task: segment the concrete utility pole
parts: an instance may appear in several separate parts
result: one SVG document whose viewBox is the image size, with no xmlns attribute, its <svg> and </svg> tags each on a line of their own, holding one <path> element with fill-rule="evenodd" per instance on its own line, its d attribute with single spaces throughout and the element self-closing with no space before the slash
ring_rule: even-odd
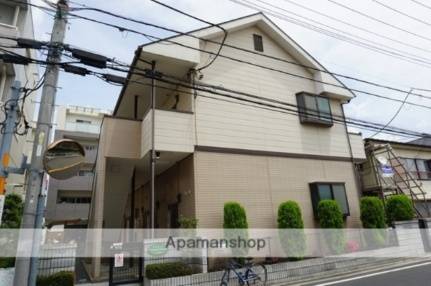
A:
<svg viewBox="0 0 431 286">
<path fill-rule="evenodd" d="M 26 193 L 23 218 L 21 224 L 21 228 L 34 228 L 37 230 L 42 228 L 45 200 L 46 195 L 42 190 L 42 184 L 44 175 L 43 168 L 43 156 L 49 141 L 50 133 L 52 125 L 59 72 L 59 66 L 54 63 L 60 63 L 61 59 L 61 52 L 67 24 L 68 0 L 59 0 L 57 4 L 57 10 L 51 37 L 47 61 L 53 63 L 46 66 L 45 79 L 41 97 L 41 101 L 35 135 L 30 169 L 28 171 L 26 179 Z M 35 286 L 37 275 L 38 259 L 37 255 L 41 241 L 40 231 L 36 231 L 32 242 L 33 246 L 31 259 L 25 258 L 17 258 L 15 268 L 14 286 L 25 286 L 23 285 Z"/>
<path fill-rule="evenodd" d="M 5 189 L 7 174 L 8 176 L 7 170 L 9 163 L 10 154 L 9 156 L 13 135 L 15 132 L 16 121 L 18 113 L 19 107 L 18 102 L 20 90 L 20 81 L 15 81 L 12 87 L 12 93 L 10 99 L 6 100 L 6 104 L 5 108 L 7 112 L 3 128 L 3 136 L 1 141 L 0 152 L 0 156 L 1 160 L 0 165 L 0 225 L 4 206 L 5 194 Z"/>
</svg>

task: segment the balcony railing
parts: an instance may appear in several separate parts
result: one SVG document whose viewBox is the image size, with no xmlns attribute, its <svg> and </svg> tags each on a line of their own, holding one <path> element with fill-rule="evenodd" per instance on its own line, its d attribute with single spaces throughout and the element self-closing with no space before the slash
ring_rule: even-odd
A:
<svg viewBox="0 0 431 286">
<path fill-rule="evenodd" d="M 157 109 L 155 112 L 155 149 L 158 151 L 164 151 L 188 153 L 192 153 L 194 149 L 194 127 L 193 114 L 190 112 L 185 112 L 169 110 L 163 110 Z M 142 123 L 141 142 L 141 155 L 145 156 L 147 152 L 151 149 L 151 134 L 152 130 L 151 126 L 152 114 L 150 110 L 146 115 Z"/>
<path fill-rule="evenodd" d="M 71 131 L 79 132 L 92 133 L 96 134 L 100 133 L 100 125 L 96 124 L 80 123 L 70 122 L 66 122 L 66 130 Z"/>
</svg>

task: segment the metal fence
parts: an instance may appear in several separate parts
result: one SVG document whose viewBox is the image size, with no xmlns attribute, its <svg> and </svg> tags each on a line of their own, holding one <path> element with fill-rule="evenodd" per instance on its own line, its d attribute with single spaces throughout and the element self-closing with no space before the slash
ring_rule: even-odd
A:
<svg viewBox="0 0 431 286">
<path fill-rule="evenodd" d="M 38 276 L 47 276 L 63 271 L 68 271 L 75 272 L 76 249 L 77 249 L 76 245 L 70 244 L 50 244 L 41 246 L 40 253 L 39 263 L 38 268 Z"/>
</svg>

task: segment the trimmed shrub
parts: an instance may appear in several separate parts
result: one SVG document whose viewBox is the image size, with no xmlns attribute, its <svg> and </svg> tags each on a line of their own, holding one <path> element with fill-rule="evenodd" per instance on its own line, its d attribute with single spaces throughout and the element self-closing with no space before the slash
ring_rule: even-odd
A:
<svg viewBox="0 0 431 286">
<path fill-rule="evenodd" d="M 335 200 L 323 200 L 319 202 L 317 210 L 318 217 L 321 228 L 327 228 L 332 229 L 343 228 L 344 226 L 343 215 L 340 208 L 338 204 Z"/>
<path fill-rule="evenodd" d="M 39 286 L 73 286 L 74 284 L 74 273 L 72 272 L 66 271 L 63 271 L 59 272 L 49 276 L 39 277 L 37 279 L 36 285 Z"/>
<path fill-rule="evenodd" d="M 198 225 L 198 222 L 199 220 L 195 218 L 189 218 L 184 216 L 180 216 L 180 217 L 178 220 L 180 227 L 180 228 L 185 229 L 196 229 Z"/>
<path fill-rule="evenodd" d="M 386 223 L 385 210 L 382 202 L 379 198 L 375 197 L 363 197 L 360 201 L 360 217 L 364 228 L 369 229 L 373 229 L 368 231 L 366 230 L 364 231 L 365 237 L 368 247 L 375 248 L 381 247 L 385 244 L 386 238 L 386 232 L 382 229 L 386 228 Z"/>
<path fill-rule="evenodd" d="M 145 269 L 145 274 L 148 279 L 160 279 L 180 276 L 184 276 L 193 274 L 192 268 L 186 264 L 182 262 L 170 262 L 166 263 L 151 264 L 147 265 Z"/>
<path fill-rule="evenodd" d="M 329 250 L 331 254 L 339 254 L 346 250 L 345 249 L 346 241 L 344 233 L 342 229 L 344 226 L 343 216 L 339 204 L 334 200 L 323 200 L 319 202 L 317 210 L 318 217 L 321 228 L 329 229 L 331 230 L 324 231 L 324 237 Z"/>
<path fill-rule="evenodd" d="M 230 239 L 236 238 L 240 237 L 244 239 L 248 239 L 248 230 L 247 232 L 248 224 L 245 210 L 238 202 L 227 202 L 224 206 L 224 221 L 223 226 L 226 230 L 225 231 L 225 238 L 229 240 Z M 236 256 L 241 258 L 237 259 L 239 263 L 243 263 L 245 261 L 240 257 L 245 257 L 248 252 L 248 248 L 232 248 L 232 255 Z M 230 231 L 227 229 L 238 229 L 235 231 Z"/>
<path fill-rule="evenodd" d="M 386 227 L 386 222 L 384 206 L 382 202 L 379 198 L 375 197 L 363 197 L 360 201 L 360 217 L 364 228 L 368 228 L 373 229 L 378 228 L 378 229 Z"/>
<path fill-rule="evenodd" d="M 300 259 L 304 256 L 306 248 L 306 241 L 305 234 L 303 230 L 304 226 L 301 210 L 298 204 L 294 201 L 287 201 L 279 205 L 278 212 L 278 216 L 277 220 L 279 229 L 292 229 L 288 231 L 284 230 L 280 230 L 280 241 L 282 246 L 285 253 L 288 257 Z"/>
<path fill-rule="evenodd" d="M 410 198 L 405 195 L 395 195 L 388 198 L 386 204 L 386 212 L 388 223 L 391 224 L 396 221 L 400 221 L 411 220 L 415 217 L 415 213 L 413 203 Z"/>
<path fill-rule="evenodd" d="M 227 229 L 247 229 L 248 227 L 247 219 L 245 210 L 239 203 L 235 202 L 228 202 L 224 204 L 224 222 L 223 227 Z"/>
</svg>

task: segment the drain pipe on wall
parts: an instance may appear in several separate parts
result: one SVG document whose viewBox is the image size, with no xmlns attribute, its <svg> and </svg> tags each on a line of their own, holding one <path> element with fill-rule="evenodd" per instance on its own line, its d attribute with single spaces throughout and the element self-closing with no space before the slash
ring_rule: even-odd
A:
<svg viewBox="0 0 431 286">
<path fill-rule="evenodd" d="M 6 71 L 6 67 L 4 64 L 2 67 L 0 82 L 0 101 L 3 101 L 4 96 L 5 97 L 3 93 L 4 93 L 6 82 L 6 78 L 7 76 Z"/>
<path fill-rule="evenodd" d="M 359 172 L 357 164 L 355 164 L 353 153 L 352 146 L 346 121 L 345 113 L 344 108 L 344 103 L 341 104 L 341 109 L 345 128 L 347 141 L 348 143 L 351 161 L 353 165 L 354 170 L 355 180 L 356 186 L 358 190 L 358 196 L 361 197 L 362 195 L 362 184 L 359 176 Z M 350 101 L 346 102 L 349 103 L 349 102 Z"/>
</svg>

